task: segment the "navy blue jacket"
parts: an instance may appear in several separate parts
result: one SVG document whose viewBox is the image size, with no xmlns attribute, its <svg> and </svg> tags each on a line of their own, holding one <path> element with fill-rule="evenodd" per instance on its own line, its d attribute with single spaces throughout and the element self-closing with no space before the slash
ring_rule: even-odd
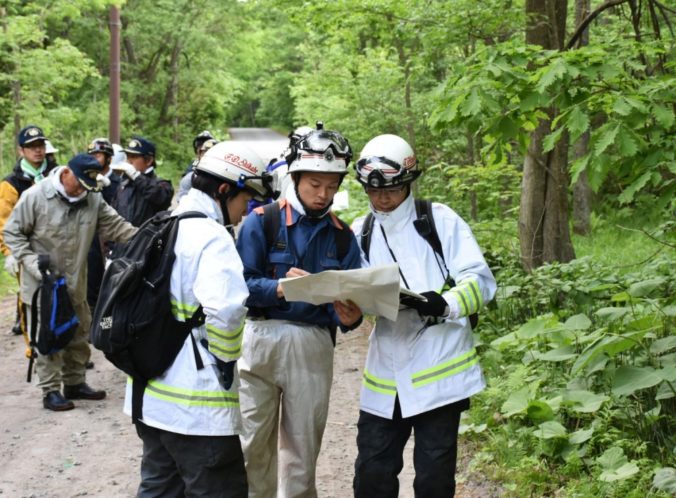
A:
<svg viewBox="0 0 676 498">
<path fill-rule="evenodd" d="M 244 275 L 250 294 L 246 304 L 250 309 L 250 315 L 263 316 L 268 319 L 278 319 L 313 324 L 329 328 L 340 325 L 332 304 L 314 305 L 302 302 L 288 302 L 283 298 L 278 298 L 276 291 L 279 278 L 284 278 L 291 267 L 297 267 L 314 274 L 326 270 L 340 270 L 355 269 L 361 266 L 360 252 L 354 235 L 350 233 L 350 245 L 349 250 L 342 260 L 338 260 L 334 230 L 347 230 L 330 214 L 318 220 L 301 215 L 286 201 L 282 201 L 280 228 L 277 239 L 286 248 L 269 247 L 265 237 L 263 226 L 263 216 L 256 210 L 245 219 L 237 240 L 237 248 L 244 265 Z M 290 213 L 290 222 L 286 223 Z"/>
</svg>

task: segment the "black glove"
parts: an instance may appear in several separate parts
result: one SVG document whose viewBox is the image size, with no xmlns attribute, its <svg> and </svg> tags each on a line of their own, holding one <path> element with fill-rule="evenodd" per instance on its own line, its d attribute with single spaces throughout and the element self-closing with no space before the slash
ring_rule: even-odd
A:
<svg viewBox="0 0 676 498">
<path fill-rule="evenodd" d="M 222 378 L 222 385 L 225 390 L 229 390 L 231 388 L 234 378 L 234 369 L 237 361 L 224 362 L 219 360 L 217 362 L 217 367 L 221 374 Z"/>
<path fill-rule="evenodd" d="M 429 291 L 421 293 L 428 301 L 412 300 L 406 304 L 410 307 L 414 309 L 424 316 L 445 317 L 448 313 L 448 305 L 441 295 L 434 291 Z"/>
</svg>

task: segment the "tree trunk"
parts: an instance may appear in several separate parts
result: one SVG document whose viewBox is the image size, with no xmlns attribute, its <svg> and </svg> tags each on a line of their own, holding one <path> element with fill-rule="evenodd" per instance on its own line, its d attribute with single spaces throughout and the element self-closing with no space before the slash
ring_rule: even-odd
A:
<svg viewBox="0 0 676 498">
<path fill-rule="evenodd" d="M 567 160 L 568 148 L 568 139 L 565 133 L 552 151 L 548 153 L 543 152 L 543 139 L 550 132 L 551 120 L 556 116 L 556 109 L 549 109 L 547 119 L 542 119 L 532 134 L 524 162 L 519 223 L 519 233 L 522 263 L 525 268 L 530 270 L 550 261 L 569 261 L 575 257 L 568 225 L 568 164 Z M 567 0 L 526 0 L 527 23 L 526 30 L 526 43 L 539 45 L 546 49 L 562 49 L 564 44 Z"/>
<path fill-rule="evenodd" d="M 182 45 L 179 39 L 176 39 L 173 46 L 170 58 L 169 69 L 170 78 L 167 87 L 163 104 L 160 115 L 160 123 L 164 123 L 170 119 L 175 120 L 176 114 L 176 106 L 178 91 L 179 65 L 179 61 Z M 172 125 L 176 125 L 175 121 L 172 121 Z M 174 133 L 176 130 L 174 127 Z"/>
<path fill-rule="evenodd" d="M 588 235 L 591 231 L 591 222 L 590 222 L 592 198 L 592 191 L 589 185 L 587 172 L 583 171 L 579 176 L 573 188 L 573 231 L 578 234 L 583 235 Z M 576 0 L 575 7 L 576 26 L 580 26 L 583 21 L 590 13 L 590 0 Z M 590 137 L 589 130 L 582 135 L 578 139 L 574 146 L 574 158 L 577 159 L 582 157 L 587 154 Z M 579 39 L 578 46 L 585 46 L 589 44 L 589 31 L 587 27 L 581 34 Z"/>
</svg>

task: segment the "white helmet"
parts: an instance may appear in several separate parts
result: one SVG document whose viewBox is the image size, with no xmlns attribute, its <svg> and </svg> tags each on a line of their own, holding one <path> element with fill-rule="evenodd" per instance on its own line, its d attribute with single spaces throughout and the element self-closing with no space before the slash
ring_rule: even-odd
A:
<svg viewBox="0 0 676 498">
<path fill-rule="evenodd" d="M 417 160 L 414 152 L 410 145 L 401 137 L 390 134 L 384 134 L 374 138 L 365 145 L 356 164 L 357 179 L 362 185 L 374 188 L 384 188 L 408 184 L 414 181 L 421 173 L 417 168 Z"/>
<path fill-rule="evenodd" d="M 286 158 L 287 164 L 289 164 L 289 173 L 304 172 L 337 173 L 344 176 L 348 171 L 347 167 L 352 157 L 352 150 L 347 140 L 340 133 L 323 129 L 323 123 L 317 121 L 317 129 L 299 138 L 297 142 L 290 145 L 290 151 Z"/>
<path fill-rule="evenodd" d="M 48 140 L 45 140 L 45 154 L 53 154 L 59 151 L 59 150 L 54 147 L 52 143 Z"/>
<path fill-rule="evenodd" d="M 290 145 L 292 145 L 296 142 L 301 138 L 315 130 L 312 127 L 303 125 L 297 128 L 290 132 L 288 136 L 290 140 Z"/>
<path fill-rule="evenodd" d="M 271 176 L 265 170 L 265 164 L 258 154 L 247 146 L 236 142 L 219 142 L 206 151 L 195 167 L 195 171 L 207 173 L 212 176 L 224 180 L 236 188 L 246 190 L 253 194 L 255 199 L 263 202 L 271 196 Z"/>
</svg>

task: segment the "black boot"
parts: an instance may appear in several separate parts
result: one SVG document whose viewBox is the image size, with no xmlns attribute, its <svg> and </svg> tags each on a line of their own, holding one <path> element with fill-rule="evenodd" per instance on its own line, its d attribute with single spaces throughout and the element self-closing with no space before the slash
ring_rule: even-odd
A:
<svg viewBox="0 0 676 498">
<path fill-rule="evenodd" d="M 74 385 L 68 385 L 64 386 L 64 395 L 69 399 L 75 399 L 98 400 L 104 399 L 106 396 L 106 390 L 95 390 L 89 386 L 85 383 Z"/>
<path fill-rule="evenodd" d="M 43 401 L 43 407 L 50 410 L 55 411 L 65 411 L 70 410 L 74 408 L 73 402 L 69 400 L 64 398 L 59 391 L 50 391 L 44 396 Z"/>
</svg>

